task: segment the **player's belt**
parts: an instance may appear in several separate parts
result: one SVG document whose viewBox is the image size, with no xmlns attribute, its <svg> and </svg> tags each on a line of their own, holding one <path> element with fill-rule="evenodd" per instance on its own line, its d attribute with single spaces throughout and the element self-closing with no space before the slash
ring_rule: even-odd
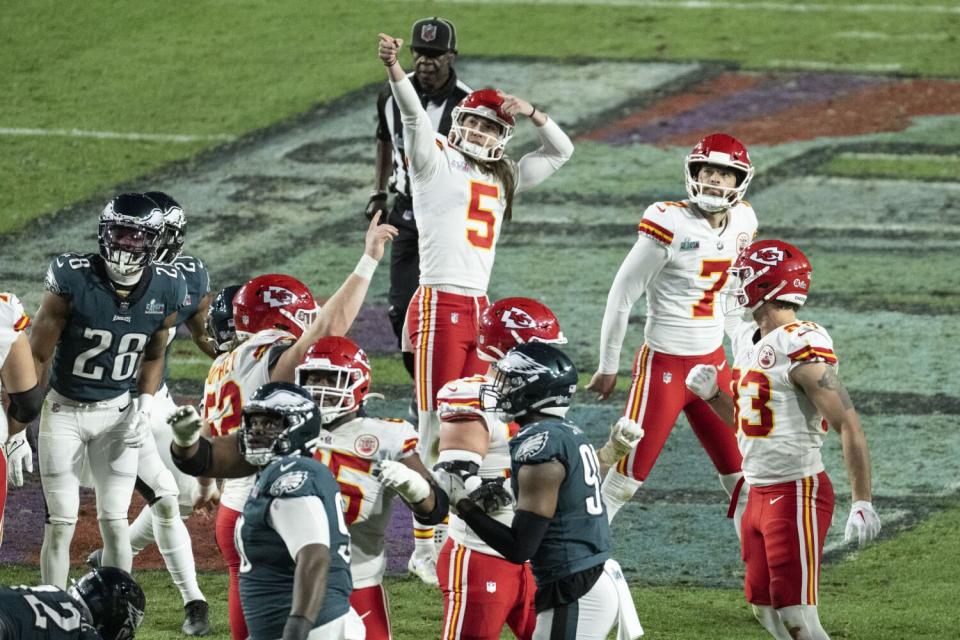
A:
<svg viewBox="0 0 960 640">
<path fill-rule="evenodd" d="M 63 406 L 84 410 L 92 410 L 123 407 L 131 403 L 130 392 L 125 392 L 114 398 L 100 401 L 84 402 L 74 400 L 63 395 L 55 390 L 51 389 L 47 397 L 50 402 L 57 403 Z"/>
</svg>

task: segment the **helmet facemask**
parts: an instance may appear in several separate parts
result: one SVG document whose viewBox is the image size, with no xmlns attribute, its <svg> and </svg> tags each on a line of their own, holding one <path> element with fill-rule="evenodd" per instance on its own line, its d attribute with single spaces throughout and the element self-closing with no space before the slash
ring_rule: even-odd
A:
<svg viewBox="0 0 960 640">
<path fill-rule="evenodd" d="M 120 220 L 109 220 L 100 223 L 99 241 L 100 253 L 110 270 L 121 276 L 132 276 L 138 274 L 155 258 L 159 237 L 158 231 L 141 224 Z"/>
<path fill-rule="evenodd" d="M 285 416 L 279 412 L 260 408 L 253 408 L 245 407 L 242 419 L 242 453 L 246 461 L 253 466 L 265 466 L 275 458 L 283 456 L 290 448 L 289 439 L 286 434 L 287 426 Z"/>
<path fill-rule="evenodd" d="M 495 111 L 486 107 L 464 107 L 458 106 L 452 110 L 452 123 L 449 138 L 451 146 L 466 155 L 479 161 L 488 162 L 500 160 L 503 156 L 506 144 L 513 137 L 514 127 L 497 116 Z M 491 122 L 499 128 L 499 135 L 492 135 L 473 127 L 466 126 L 465 122 L 469 114 Z M 477 143 L 469 141 L 470 134 L 480 135 L 485 142 Z"/>
<path fill-rule="evenodd" d="M 309 392 L 319 408 L 322 424 L 327 425 L 344 416 L 359 410 L 362 404 L 362 399 L 358 399 L 358 391 L 366 382 L 363 373 L 358 369 L 335 365 L 326 360 L 308 360 L 296 368 L 297 383 Z"/>
<path fill-rule="evenodd" d="M 171 208 L 164 215 L 164 228 L 160 239 L 156 257 L 156 262 L 167 263 L 173 262 L 181 253 L 185 238 L 184 230 L 185 226 L 185 218 L 182 209 L 176 208 Z"/>
</svg>

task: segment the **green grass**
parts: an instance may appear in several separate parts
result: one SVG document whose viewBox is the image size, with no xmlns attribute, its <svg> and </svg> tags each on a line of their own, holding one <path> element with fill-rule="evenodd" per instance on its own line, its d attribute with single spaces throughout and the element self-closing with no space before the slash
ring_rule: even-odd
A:
<svg viewBox="0 0 960 640">
<path fill-rule="evenodd" d="M 954 637 L 958 620 L 954 599 L 956 590 L 955 568 L 960 562 L 960 506 L 955 505 L 894 539 L 875 544 L 856 554 L 854 559 L 825 567 L 821 579 L 821 620 L 833 640 L 863 640 L 944 639 Z M 740 589 L 714 589 L 692 586 L 670 587 L 643 587 L 642 578 L 632 580 L 632 593 L 648 638 L 655 640 L 739 640 L 768 638 L 754 621 Z M 440 594 L 415 579 L 387 579 L 394 635 L 397 640 L 415 640 L 438 637 L 442 607 Z M 180 599 L 165 571 L 137 571 L 137 577 L 146 591 L 148 604 L 144 625 L 136 637 L 140 640 L 159 640 L 177 636 L 183 614 Z M 211 605 L 211 619 L 216 629 L 210 640 L 228 640 L 225 575 L 200 573 L 200 583 Z M 34 584 L 39 576 L 35 567 L 0 567 L 0 584 Z M 837 516 L 834 526 L 843 526 L 845 519 Z"/>
<path fill-rule="evenodd" d="M 406 38 L 412 21 L 438 12 L 456 21 L 462 56 L 502 55 L 670 60 L 716 60 L 756 68 L 789 66 L 796 60 L 870 69 L 870 65 L 895 65 L 905 73 L 960 75 L 960 55 L 956 39 L 911 41 L 910 46 L 864 46 L 865 40 L 837 35 L 846 32 L 903 35 L 958 32 L 960 19 L 956 14 L 831 11 L 799 13 L 753 9 L 674 9 L 602 5 L 577 5 L 393 3 L 385 15 L 382 3 L 365 0 L 307 3 L 289 1 L 269 3 L 176 0 L 165 4 L 117 4 L 99 0 L 64 7 L 59 1 L 43 0 L 4 13 L 0 58 L 9 62 L 4 72 L 6 90 L 0 93 L 0 127 L 207 135 L 240 135 L 304 111 L 309 107 L 384 77 L 373 51 L 377 32 L 383 30 Z M 115 186 L 216 143 L 144 143 L 61 137 L 2 137 L 5 152 L 0 155 L 0 232 L 16 229 L 37 216 L 86 197 L 106 197 Z"/>
<path fill-rule="evenodd" d="M 821 168 L 822 172 L 839 176 L 951 181 L 955 181 L 960 173 L 960 158 L 948 155 L 926 154 L 906 155 L 875 153 L 839 153 Z"/>
</svg>

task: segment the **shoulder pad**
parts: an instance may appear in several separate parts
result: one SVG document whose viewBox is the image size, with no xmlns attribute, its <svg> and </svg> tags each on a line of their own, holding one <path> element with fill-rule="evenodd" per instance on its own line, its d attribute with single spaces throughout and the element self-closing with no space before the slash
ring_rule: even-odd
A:
<svg viewBox="0 0 960 640">
<path fill-rule="evenodd" d="M 790 324 L 783 328 L 787 335 L 788 349 L 788 354 L 790 361 L 795 363 L 808 362 L 822 362 L 833 365 L 838 364 L 838 359 L 833 349 L 833 342 L 826 330 L 814 323 L 801 321 Z"/>
<path fill-rule="evenodd" d="M 83 277 L 83 274 L 91 269 L 91 259 L 94 254 L 65 253 L 57 256 L 51 261 L 45 276 L 44 285 L 47 290 L 58 295 L 70 296 L 78 277 Z"/>
<path fill-rule="evenodd" d="M 480 400 L 480 385 L 487 381 L 482 377 L 478 376 L 470 378 L 464 378 L 447 383 L 437 394 L 437 404 L 439 416 L 442 421 L 484 420 Z"/>
<path fill-rule="evenodd" d="M 9 328 L 15 331 L 22 331 L 28 326 L 30 321 L 27 315 L 24 311 L 22 304 L 15 294 L 4 292 L 0 294 L 0 330 Z"/>
<path fill-rule="evenodd" d="M 684 204 L 671 202 L 657 202 L 646 209 L 638 226 L 638 233 L 651 239 L 664 246 L 670 246 L 673 242 L 676 223 L 671 209 Z"/>
</svg>

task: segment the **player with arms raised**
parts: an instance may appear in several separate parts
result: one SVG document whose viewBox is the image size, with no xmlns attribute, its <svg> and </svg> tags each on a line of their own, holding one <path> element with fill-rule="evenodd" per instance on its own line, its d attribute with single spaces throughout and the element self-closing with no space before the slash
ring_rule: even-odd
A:
<svg viewBox="0 0 960 640">
<path fill-rule="evenodd" d="M 644 294 L 647 298 L 647 317 L 642 348 L 638 351 L 633 368 L 633 380 L 623 415 L 641 425 L 644 436 L 635 449 L 609 470 L 604 479 L 603 494 L 611 520 L 647 478 L 682 410 L 721 477 L 720 482 L 737 507 L 733 512 L 736 530 L 746 497 L 738 491 L 742 483 L 739 454 L 734 436 L 703 402 L 680 384 L 692 367 L 701 363 L 716 366 L 723 381 L 730 380 L 722 346 L 725 318 L 717 296 L 727 285 L 728 271 L 736 256 L 754 237 L 758 223 L 752 207 L 742 199 L 755 173 L 744 145 L 727 134 L 711 134 L 700 141 L 685 159 L 685 175 L 689 201 L 655 203 L 646 209 L 638 227 L 638 239 L 618 271 L 609 294 L 601 330 L 600 365 L 586 389 L 596 391 L 602 400 L 608 398 L 615 388 L 621 348 L 633 304 Z"/>
<path fill-rule="evenodd" d="M 742 556 L 746 564 L 745 595 L 760 623 L 778 640 L 828 640 L 817 611 L 820 567 L 823 546 L 834 510 L 834 493 L 822 461 L 821 447 L 829 425 L 838 431 L 854 499 L 845 532 L 848 540 L 857 537 L 863 546 L 880 532 L 880 520 L 871 503 L 871 472 L 868 446 L 856 411 L 836 372 L 838 362 L 829 333 L 817 323 L 797 320 L 796 312 L 808 299 L 812 266 L 802 252 L 791 244 L 777 240 L 761 240 L 750 244 L 732 267 L 737 303 L 752 321 L 742 325 L 734 336 L 734 367 L 730 384 L 733 397 L 719 391 L 717 367 L 703 363 L 692 368 L 685 385 L 708 403 L 726 423 L 734 427 L 743 459 L 743 471 L 750 490 L 741 530 Z"/>
</svg>

